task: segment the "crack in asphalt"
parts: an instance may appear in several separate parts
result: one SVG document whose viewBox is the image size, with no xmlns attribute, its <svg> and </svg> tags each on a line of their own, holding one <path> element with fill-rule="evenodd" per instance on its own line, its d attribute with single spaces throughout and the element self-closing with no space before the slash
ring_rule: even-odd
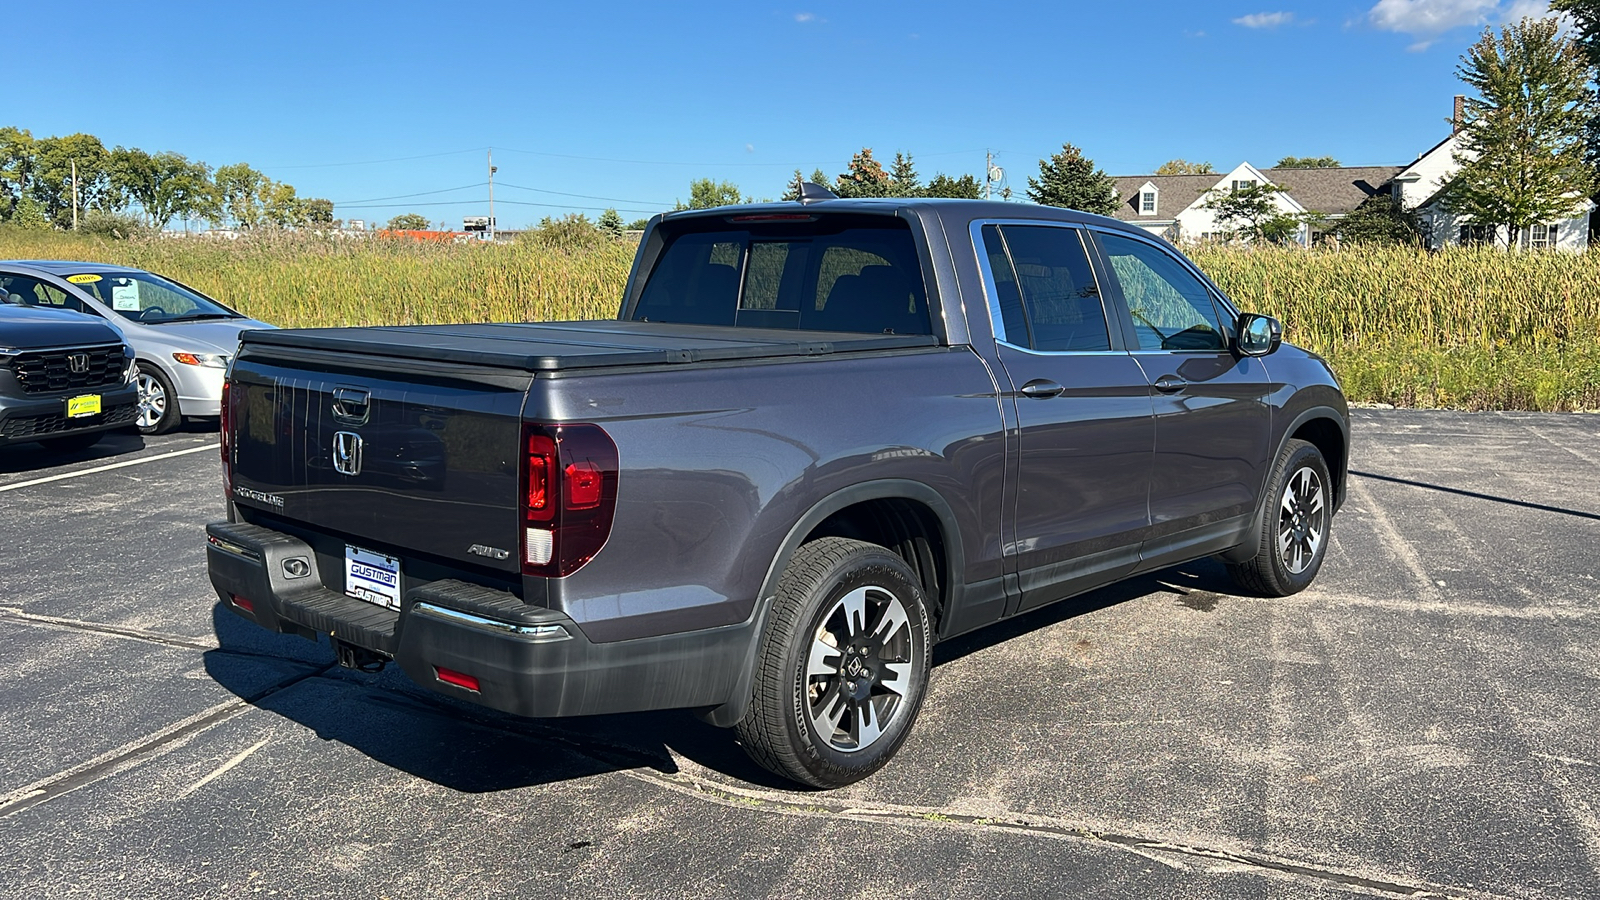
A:
<svg viewBox="0 0 1600 900">
<path fill-rule="evenodd" d="M 73 767 L 42 779 L 0 797 L 0 818 L 5 818 L 64 795 L 109 776 L 125 771 L 177 747 L 189 739 L 248 710 L 266 697 L 327 672 L 336 663 L 329 663 L 274 683 L 253 694 L 223 703 Z"/>
</svg>

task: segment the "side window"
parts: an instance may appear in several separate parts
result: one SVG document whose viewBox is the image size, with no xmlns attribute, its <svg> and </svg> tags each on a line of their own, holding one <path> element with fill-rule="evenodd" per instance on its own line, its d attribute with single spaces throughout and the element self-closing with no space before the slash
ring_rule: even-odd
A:
<svg viewBox="0 0 1600 900">
<path fill-rule="evenodd" d="M 1078 228 L 1004 225 L 1000 228 L 1020 290 L 1032 340 L 1032 348 L 1041 351 L 1102 351 L 1110 349 L 1106 317 L 1099 292 Z"/>
<path fill-rule="evenodd" d="M 1132 317 L 1140 350 L 1223 350 L 1226 346 L 1219 317 L 1206 286 L 1168 253 L 1150 244 L 1116 235 L 1100 234 L 1101 242 Z"/>
<path fill-rule="evenodd" d="M 998 225 L 985 225 L 982 229 L 984 251 L 997 292 L 996 301 L 1001 314 L 1001 325 L 1004 330 L 1003 339 L 1018 346 L 1031 347 L 1031 340 L 1014 271 L 1000 236 Z"/>
<path fill-rule="evenodd" d="M 32 277 L 16 275 L 0 276 L 0 301 L 10 304 L 72 310 L 80 313 L 85 311 L 81 302 L 63 291 Z"/>
</svg>

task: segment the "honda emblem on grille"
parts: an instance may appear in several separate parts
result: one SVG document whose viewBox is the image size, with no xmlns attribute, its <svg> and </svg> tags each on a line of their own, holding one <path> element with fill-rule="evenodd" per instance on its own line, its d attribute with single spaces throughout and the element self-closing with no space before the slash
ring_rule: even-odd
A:
<svg viewBox="0 0 1600 900">
<path fill-rule="evenodd" d="M 71 373 L 76 374 L 85 374 L 89 369 L 90 361 L 90 357 L 88 353 L 79 352 L 67 354 L 68 367 Z"/>
<path fill-rule="evenodd" d="M 348 476 L 358 475 L 361 470 L 363 442 L 361 437 L 353 432 L 341 431 L 334 434 L 333 461 L 334 470 Z"/>
</svg>

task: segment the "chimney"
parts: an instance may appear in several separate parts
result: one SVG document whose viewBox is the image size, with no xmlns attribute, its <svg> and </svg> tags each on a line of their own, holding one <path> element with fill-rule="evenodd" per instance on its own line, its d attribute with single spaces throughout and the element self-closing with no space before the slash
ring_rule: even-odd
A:
<svg viewBox="0 0 1600 900">
<path fill-rule="evenodd" d="M 1454 105 L 1452 121 L 1453 127 L 1452 134 L 1458 134 L 1463 126 L 1463 122 L 1465 109 L 1465 96 L 1457 94 L 1454 98 Z"/>
</svg>

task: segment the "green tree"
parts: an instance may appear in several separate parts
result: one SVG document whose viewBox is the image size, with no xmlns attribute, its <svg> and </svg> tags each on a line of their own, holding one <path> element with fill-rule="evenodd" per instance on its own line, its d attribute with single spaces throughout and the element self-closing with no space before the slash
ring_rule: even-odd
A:
<svg viewBox="0 0 1600 900">
<path fill-rule="evenodd" d="M 1408 210 L 1393 196 L 1385 193 L 1371 196 L 1335 225 L 1333 231 L 1341 242 L 1355 244 L 1393 244 L 1422 246 L 1424 235 L 1420 219 L 1414 211 Z"/>
<path fill-rule="evenodd" d="M 293 228 L 305 224 L 307 219 L 304 200 L 298 196 L 295 188 L 287 183 L 277 182 L 269 180 L 264 183 L 260 196 L 263 222 L 281 228 Z"/>
<path fill-rule="evenodd" d="M 800 190 L 804 180 L 800 170 L 797 167 L 787 185 L 784 193 L 780 198 L 781 201 L 787 201 L 792 202 L 801 200 Z"/>
<path fill-rule="evenodd" d="M 1059 153 L 1039 162 L 1040 174 L 1038 179 L 1029 176 L 1027 193 L 1030 199 L 1039 204 L 1071 208 L 1094 214 L 1109 215 L 1114 213 L 1118 205 L 1113 181 L 1076 147 L 1067 142 Z"/>
<path fill-rule="evenodd" d="M 860 152 L 854 155 L 846 172 L 836 176 L 834 191 L 840 198 L 881 197 L 890 196 L 890 176 L 873 156 L 871 148 L 863 148 Z"/>
<path fill-rule="evenodd" d="M 76 168 L 78 210 L 112 210 L 122 207 L 122 197 L 110 183 L 108 168 L 110 155 L 98 138 L 87 134 L 80 133 L 65 136 L 36 139 L 33 143 L 33 161 L 28 191 L 53 223 L 62 227 L 70 226 L 73 216 L 73 173 Z"/>
<path fill-rule="evenodd" d="M 1166 162 L 1156 169 L 1155 175 L 1182 175 L 1205 174 L 1216 174 L 1210 162 L 1201 162 L 1191 163 L 1181 158 L 1177 158 Z"/>
<path fill-rule="evenodd" d="M 1483 226 L 1507 226 L 1514 246 L 1515 236 L 1528 226 L 1576 217 L 1595 188 L 1594 172 L 1585 164 L 1587 128 L 1597 106 L 1588 84 L 1590 69 L 1576 41 L 1562 34 L 1557 19 L 1526 19 L 1505 26 L 1498 38 L 1490 28 L 1463 56 L 1457 75 L 1479 95 L 1465 100 L 1461 138 L 1455 158 L 1460 168 L 1444 185 L 1444 201 L 1451 212 Z"/>
<path fill-rule="evenodd" d="M 1220 189 L 1209 191 L 1205 206 L 1213 211 L 1218 224 L 1236 236 L 1249 240 L 1271 243 L 1286 243 L 1293 237 L 1301 222 L 1298 217 L 1283 212 L 1276 201 L 1287 189 L 1277 185 L 1263 182 L 1244 185 L 1234 189 Z"/>
<path fill-rule="evenodd" d="M 571 213 L 558 218 L 544 217 L 536 229 L 524 232 L 518 239 L 556 250 L 571 251 L 595 246 L 608 239 L 604 232 L 582 213 Z"/>
<path fill-rule="evenodd" d="M 17 227 L 33 230 L 47 230 L 52 227 L 43 207 L 30 195 L 24 195 L 16 204 L 9 219 L 9 223 Z"/>
<path fill-rule="evenodd" d="M 1573 21 L 1576 42 L 1589 64 L 1592 91 L 1600 84 L 1600 0 L 1551 0 L 1550 7 L 1552 12 L 1563 13 Z M 1591 114 L 1586 130 L 1586 158 L 1592 167 L 1600 168 L 1600 109 Z"/>
<path fill-rule="evenodd" d="M 981 186 L 974 176 L 967 173 L 956 180 L 940 172 L 923 188 L 921 196 L 936 198 L 980 199 L 982 195 Z"/>
<path fill-rule="evenodd" d="M 322 198 L 306 198 L 301 203 L 306 224 L 320 226 L 331 226 L 335 224 L 333 201 Z"/>
<path fill-rule="evenodd" d="M 622 219 L 617 211 L 612 208 L 607 208 L 600 216 L 597 223 L 599 229 L 609 236 L 614 238 L 621 237 L 623 229 Z"/>
<path fill-rule="evenodd" d="M 642 231 L 649 225 L 649 218 L 639 218 L 628 224 L 626 230 L 633 231 Z"/>
<path fill-rule="evenodd" d="M 174 216 L 180 216 L 186 221 L 193 216 L 207 212 L 214 201 L 215 193 L 210 167 L 201 162 L 189 160 L 181 154 L 166 152 L 152 155 L 142 150 L 117 147 L 110 153 L 108 166 L 110 182 L 116 192 L 135 201 L 144 212 L 150 225 L 158 230 L 164 228 Z"/>
<path fill-rule="evenodd" d="M 425 215 L 414 213 L 407 213 L 394 216 L 387 223 L 387 229 L 393 231 L 425 231 L 430 229 L 430 221 Z"/>
<path fill-rule="evenodd" d="M 889 172 L 889 195 L 899 197 L 914 197 L 922 195 L 922 187 L 911 156 L 897 151 Z"/>
<path fill-rule="evenodd" d="M 258 226 L 262 220 L 261 193 L 269 181 L 264 174 L 243 163 L 219 167 L 214 174 L 214 182 L 218 202 L 214 224 L 230 223 L 236 227 L 247 229 Z"/>
<path fill-rule="evenodd" d="M 692 181 L 690 187 L 690 198 L 688 202 L 678 201 L 675 206 L 676 210 L 704 209 L 750 202 L 749 198 L 743 196 L 738 186 L 730 181 L 717 182 L 709 177 Z"/>
<path fill-rule="evenodd" d="M 1341 164 L 1338 160 L 1330 156 L 1312 157 L 1305 157 L 1285 156 L 1276 163 L 1276 168 L 1300 168 L 1304 169 L 1317 168 L 1338 168 Z"/>
<path fill-rule="evenodd" d="M 9 220 L 13 215 L 17 204 L 26 194 L 32 177 L 34 154 L 34 139 L 28 130 L 7 126 L 0 128 L 0 220 Z"/>
</svg>

